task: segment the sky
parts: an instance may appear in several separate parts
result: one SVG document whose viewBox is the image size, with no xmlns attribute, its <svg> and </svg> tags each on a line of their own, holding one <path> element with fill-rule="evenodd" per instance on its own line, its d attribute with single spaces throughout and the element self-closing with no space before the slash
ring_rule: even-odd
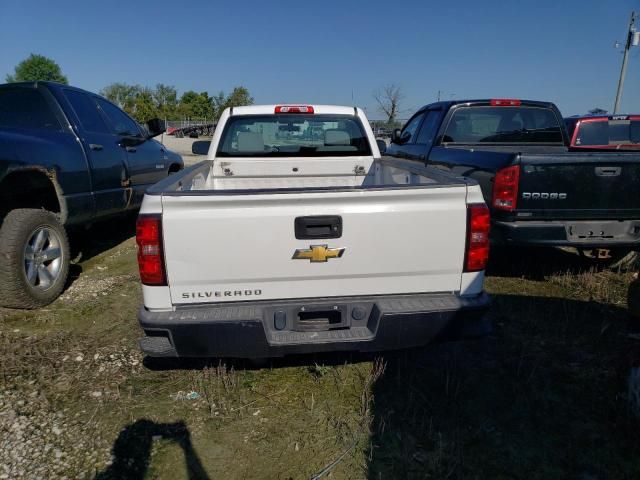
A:
<svg viewBox="0 0 640 480">
<path fill-rule="evenodd" d="M 615 40 L 624 41 L 632 9 L 640 13 L 640 0 L 430 1 L 325 0 L 321 1 L 257 0 L 155 0 L 70 1 L 66 0 L 0 0 L 0 76 L 12 73 L 15 65 L 32 53 L 44 54 L 58 62 L 71 84 L 94 92 L 115 81 L 150 86 L 161 83 L 175 86 L 180 93 L 187 90 L 208 91 L 211 95 L 242 85 L 248 88 L 257 103 L 355 104 L 365 108 L 370 118 L 382 118 L 371 93 L 392 82 L 402 87 L 401 117 L 405 118 L 422 105 L 435 101 L 440 90 L 441 98 L 514 98 L 553 101 L 567 117 L 597 107 L 612 111 L 622 58 L 621 50 L 614 47 Z M 621 107 L 622 112 L 640 113 L 640 46 L 631 50 Z"/>
</svg>

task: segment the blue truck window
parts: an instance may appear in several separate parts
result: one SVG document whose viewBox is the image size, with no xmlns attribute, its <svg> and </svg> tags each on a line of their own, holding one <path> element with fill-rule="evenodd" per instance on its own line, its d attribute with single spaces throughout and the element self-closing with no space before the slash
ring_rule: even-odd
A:
<svg viewBox="0 0 640 480">
<path fill-rule="evenodd" d="M 101 108 L 108 118 L 109 119 L 116 134 L 120 135 L 135 136 L 141 136 L 140 131 L 135 121 L 129 117 L 114 105 L 102 99 L 98 99 Z"/>
<path fill-rule="evenodd" d="M 57 130 L 61 129 L 60 124 L 43 95 L 38 90 L 23 88 L 10 88 L 6 89 L 0 89 L 0 126 L 14 128 Z"/>
<path fill-rule="evenodd" d="M 538 107 L 495 107 L 473 106 L 457 108 L 452 115 L 443 138 L 443 142 L 450 143 L 524 143 L 563 143 L 561 127 L 552 110 Z"/>
<path fill-rule="evenodd" d="M 419 126 L 425 114 L 421 113 L 413 117 L 405 126 L 401 133 L 402 144 L 416 143 L 416 133 Z"/>
<path fill-rule="evenodd" d="M 65 90 L 64 94 L 71 104 L 71 105 L 77 116 L 82 128 L 87 132 L 102 133 L 111 133 L 98 110 L 94 99 L 84 93 L 71 90 Z"/>
<path fill-rule="evenodd" d="M 431 144 L 436 133 L 437 129 L 439 125 L 438 118 L 439 111 L 429 111 L 426 116 L 425 120 L 424 120 L 417 137 L 416 144 Z"/>
</svg>

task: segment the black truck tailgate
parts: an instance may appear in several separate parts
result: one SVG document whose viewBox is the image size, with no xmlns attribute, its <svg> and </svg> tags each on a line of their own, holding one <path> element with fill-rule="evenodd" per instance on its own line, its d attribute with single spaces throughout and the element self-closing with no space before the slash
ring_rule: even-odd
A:
<svg viewBox="0 0 640 480">
<path fill-rule="evenodd" d="M 640 218 L 640 153 L 614 153 L 610 152 L 586 153 L 571 152 L 550 154 L 522 153 L 520 157 L 520 175 L 517 206 L 517 216 L 521 218 L 586 219 L 606 218 L 610 220 L 619 219 Z"/>
</svg>

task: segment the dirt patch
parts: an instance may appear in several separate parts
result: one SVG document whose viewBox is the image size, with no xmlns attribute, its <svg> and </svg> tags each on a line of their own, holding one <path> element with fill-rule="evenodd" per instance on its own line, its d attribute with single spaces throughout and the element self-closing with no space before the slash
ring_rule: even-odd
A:
<svg viewBox="0 0 640 480">
<path fill-rule="evenodd" d="M 85 302 L 102 296 L 104 297 L 110 295 L 115 287 L 122 285 L 136 278 L 136 275 L 131 274 L 127 275 L 120 275 L 111 277 L 107 277 L 98 278 L 84 275 L 77 279 L 60 297 L 60 301 L 71 304 Z M 101 271 L 100 267 L 96 267 L 98 271 Z M 122 297 L 127 294 L 121 293 Z"/>
</svg>

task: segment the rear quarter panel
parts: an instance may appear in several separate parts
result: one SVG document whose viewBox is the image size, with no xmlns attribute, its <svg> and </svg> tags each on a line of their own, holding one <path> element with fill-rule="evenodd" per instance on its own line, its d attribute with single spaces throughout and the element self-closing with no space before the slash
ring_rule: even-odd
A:
<svg viewBox="0 0 640 480">
<path fill-rule="evenodd" d="M 68 222 L 72 223 L 91 217 L 92 211 L 90 178 L 83 150 L 73 134 L 67 131 L 23 130 L 4 128 L 0 130 L 0 181 L 12 172 L 24 170 L 36 170 L 47 174 L 64 198 L 66 203 Z"/>
</svg>

